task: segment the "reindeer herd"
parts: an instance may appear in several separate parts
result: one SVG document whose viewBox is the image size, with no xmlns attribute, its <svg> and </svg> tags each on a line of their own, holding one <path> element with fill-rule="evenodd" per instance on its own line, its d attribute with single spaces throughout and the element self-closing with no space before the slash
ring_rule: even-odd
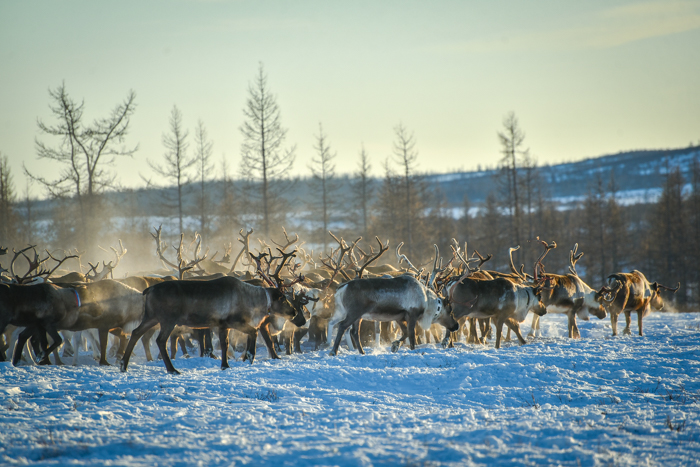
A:
<svg viewBox="0 0 700 467">
<path fill-rule="evenodd" d="M 212 335 L 218 335 L 222 369 L 228 368 L 228 354 L 240 350 L 242 361 L 254 362 L 258 333 L 262 337 L 270 357 L 277 360 L 283 344 L 287 354 L 301 351 L 301 339 L 306 336 L 316 350 L 332 342 L 330 355 L 335 356 L 345 335 L 348 347 L 364 354 L 363 345 L 389 343 L 394 353 L 408 340 L 409 349 L 432 339 L 447 348 L 464 337 L 469 344 L 486 344 L 495 325 L 495 348 L 501 348 L 503 325 L 525 345 L 520 326 L 532 312 L 532 334 L 538 336 L 540 317 L 551 312 L 568 316 L 568 338 L 581 338 L 576 320 L 610 316 L 613 335 L 617 335 L 618 316 L 624 312 L 626 323 L 624 333 L 630 334 L 631 314 L 636 312 L 640 337 L 643 333 L 643 319 L 650 311 L 663 309 L 662 290 L 676 292 L 680 286 L 672 288 L 648 281 L 640 271 L 612 274 L 599 290 L 593 289 L 578 276 L 575 265 L 584 253 L 571 249 L 568 274 L 545 273 L 544 258 L 557 244 L 540 241 L 544 249 L 529 274 L 515 267 L 512 255 L 519 247 L 510 249 L 510 272 L 500 272 L 483 268 L 493 255 L 482 256 L 476 249 L 470 257 L 465 246 L 452 239 L 450 261 L 444 261 L 436 244 L 431 269 L 416 267 L 397 245 L 395 252 L 398 266 L 374 265 L 390 247 L 378 239 L 368 252 L 359 247 L 360 238 L 350 243 L 329 233 L 338 246 L 316 259 L 304 250 L 297 234 L 291 238 L 283 228 L 285 241 L 272 247 L 262 240 L 256 251 L 250 248 L 251 231 L 240 230 L 242 249 L 232 262 L 229 244 L 221 261 L 200 252 L 202 239 L 198 234 L 188 248 L 181 234 L 174 259 L 167 259 L 167 246 L 158 227 L 152 234 L 156 244 L 156 254 L 166 271 L 118 279 L 110 278 L 126 251 L 120 241 L 118 250 L 112 247 L 116 262 L 90 266 L 88 273 L 63 271 L 62 277 L 56 274 L 67 260 L 79 258 L 78 252 L 58 258 L 48 251 L 42 260 L 33 245 L 15 252 L 7 270 L 0 265 L 0 361 L 6 360 L 6 351 L 12 348 L 12 364 L 17 365 L 23 358 L 49 365 L 52 352 L 57 364 L 62 364 L 57 351 L 65 343 L 64 358 L 72 347 L 74 365 L 85 336 L 101 365 L 108 365 L 110 335 L 114 340 L 113 350 L 122 371 L 126 371 L 134 348 L 140 339 L 148 360 L 153 360 L 149 343 L 157 330 L 156 345 L 168 373 L 178 373 L 172 362 L 179 346 L 188 357 L 187 344 L 192 338 L 199 342 L 200 355 L 215 358 Z M 23 257 L 29 266 L 24 274 L 15 273 L 16 261 Z M 0 248 L 0 255 L 8 255 L 7 249 Z"/>
</svg>

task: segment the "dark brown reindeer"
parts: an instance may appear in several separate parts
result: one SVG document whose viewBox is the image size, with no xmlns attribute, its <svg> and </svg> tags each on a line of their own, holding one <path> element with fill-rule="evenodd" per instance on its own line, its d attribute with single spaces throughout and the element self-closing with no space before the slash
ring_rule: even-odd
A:
<svg viewBox="0 0 700 467">
<path fill-rule="evenodd" d="M 464 276 L 448 285 L 449 297 L 454 318 L 459 319 L 463 317 L 474 318 L 489 318 L 496 324 L 496 348 L 500 348 L 502 329 L 504 324 L 516 334 L 520 343 L 525 345 L 525 341 L 520 331 L 520 323 L 524 321 L 529 311 L 537 315 L 544 315 L 546 311 L 534 287 L 518 284 L 511 280 L 501 277 L 490 279 L 479 279 L 469 277 L 470 270 Z"/>
<path fill-rule="evenodd" d="M 184 325 L 194 328 L 211 328 L 218 327 L 222 351 L 221 369 L 229 368 L 227 356 L 229 329 L 233 328 L 247 335 L 247 343 L 244 358 L 252 363 L 254 359 L 257 334 L 259 330 L 272 356 L 274 352 L 268 329 L 271 318 L 281 316 L 299 325 L 304 325 L 305 319 L 298 304 L 292 304 L 284 289 L 292 284 L 283 284 L 278 275 L 285 261 L 280 262 L 274 276 L 277 283 L 267 275 L 260 266 L 260 262 L 266 254 L 262 253 L 257 259 L 259 273 L 271 287 L 261 287 L 249 284 L 229 276 L 207 281 L 194 281 L 188 280 L 165 282 L 150 287 L 143 292 L 145 299 L 145 312 L 143 321 L 133 332 L 121 364 L 121 370 L 126 372 L 131 354 L 138 339 L 149 329 L 157 324 L 161 325 L 161 330 L 156 340 L 168 373 L 178 374 L 166 352 L 166 342 L 175 325 Z M 294 252 L 285 257 L 290 259 Z"/>
<path fill-rule="evenodd" d="M 680 283 L 674 288 L 661 285 L 656 282 L 650 283 L 641 271 L 634 270 L 630 273 L 619 273 L 608 276 L 608 285 L 602 288 L 599 293 L 606 295 L 606 307 L 610 315 L 613 336 L 617 336 L 617 327 L 619 315 L 624 312 L 626 321 L 626 326 L 622 334 L 631 334 L 631 312 L 637 312 L 639 335 L 643 337 L 643 318 L 653 310 L 663 310 L 664 303 L 660 294 L 661 290 L 668 290 L 674 293 L 680 289 Z"/>
</svg>

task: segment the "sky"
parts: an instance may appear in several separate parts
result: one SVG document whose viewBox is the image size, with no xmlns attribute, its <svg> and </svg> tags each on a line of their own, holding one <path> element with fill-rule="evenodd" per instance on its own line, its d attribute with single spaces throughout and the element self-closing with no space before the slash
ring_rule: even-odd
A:
<svg viewBox="0 0 700 467">
<path fill-rule="evenodd" d="M 26 188 L 23 164 L 32 173 L 52 179 L 61 168 L 36 157 L 35 138 L 51 144 L 54 140 L 38 133 L 37 118 L 52 124 L 48 91 L 64 82 L 70 96 L 84 102 L 87 121 L 105 116 L 134 89 L 137 104 L 126 143 L 140 148 L 133 158 L 118 158 L 111 169 L 122 186 L 141 187 L 144 177 L 163 184 L 146 161 L 160 162 L 165 151 L 162 142 L 172 107 L 177 104 L 192 138 L 197 121 L 202 120 L 213 142 L 217 168 L 210 176 L 220 178 L 223 158 L 235 173 L 240 161 L 241 127 L 248 87 L 262 62 L 271 92 L 277 96 L 288 146 L 297 145 L 293 175 L 308 175 L 320 122 L 334 151 L 338 174 L 355 172 L 362 144 L 369 154 L 374 175 L 382 176 L 384 162 L 391 153 L 395 127 L 400 123 L 415 133 L 419 171 L 437 172 L 474 169 L 496 164 L 501 154 L 497 134 L 507 113 L 514 112 L 526 135 L 525 144 L 541 164 L 571 161 L 632 149 L 681 147 L 700 143 L 700 1 L 624 1 L 344 1 L 119 1 L 0 1 L 0 153 L 7 156 L 19 192 Z M 37 185 L 32 187 L 33 195 L 45 195 Z"/>
</svg>

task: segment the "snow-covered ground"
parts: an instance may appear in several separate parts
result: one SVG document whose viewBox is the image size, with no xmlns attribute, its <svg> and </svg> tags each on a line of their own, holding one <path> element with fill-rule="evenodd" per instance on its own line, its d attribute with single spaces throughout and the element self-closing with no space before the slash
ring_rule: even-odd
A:
<svg viewBox="0 0 700 467">
<path fill-rule="evenodd" d="M 431 344 L 393 354 L 385 347 L 369 350 L 365 357 L 346 350 L 337 357 L 329 357 L 326 349 L 270 361 L 261 347 L 254 365 L 231 361 L 232 369 L 221 371 L 217 360 L 197 358 L 174 360 L 182 375 L 168 376 L 161 362 L 145 363 L 141 353 L 133 359 L 128 372 L 96 366 L 87 352 L 79 357 L 87 365 L 76 367 L 12 367 L 7 363 L 0 364 L 0 465 L 29 463 L 47 465 L 382 465 L 700 465 L 700 314 L 655 314 L 645 320 L 645 336 L 610 337 L 609 319 L 581 323 L 582 341 L 567 340 L 564 317 L 548 315 L 542 321 L 544 335 L 523 346 L 507 342 L 501 350 L 460 344 L 448 351 Z"/>
</svg>

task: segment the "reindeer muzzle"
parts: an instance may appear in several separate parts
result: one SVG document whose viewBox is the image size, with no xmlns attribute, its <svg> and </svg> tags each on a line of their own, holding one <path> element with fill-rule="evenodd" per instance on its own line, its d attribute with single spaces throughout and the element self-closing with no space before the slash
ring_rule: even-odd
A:
<svg viewBox="0 0 700 467">
<path fill-rule="evenodd" d="M 299 327 L 303 326 L 306 322 L 306 318 L 304 316 L 303 312 L 297 312 L 297 313 L 291 321 L 295 326 Z"/>
</svg>

